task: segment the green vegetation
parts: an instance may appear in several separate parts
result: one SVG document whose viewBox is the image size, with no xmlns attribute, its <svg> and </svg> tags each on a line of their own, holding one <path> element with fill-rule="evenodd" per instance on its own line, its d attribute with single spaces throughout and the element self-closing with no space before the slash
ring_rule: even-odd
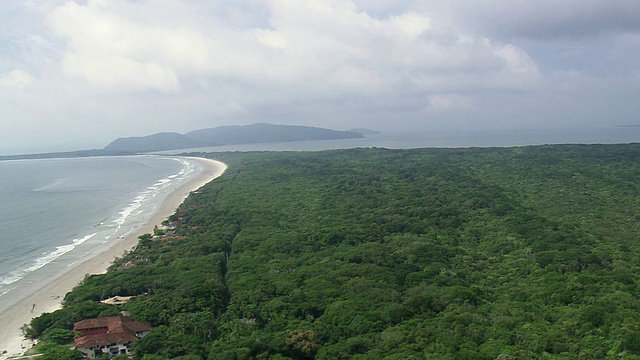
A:
<svg viewBox="0 0 640 360">
<path fill-rule="evenodd" d="M 55 327 L 51 327 L 45 331 L 40 335 L 38 345 L 30 351 L 39 354 L 39 358 L 45 360 L 78 360 L 84 358 L 84 354 L 74 349 L 73 348 L 74 331 Z"/>
<path fill-rule="evenodd" d="M 47 360 L 79 360 L 84 358 L 84 354 L 79 351 L 71 349 L 72 345 L 57 345 L 59 344 L 45 342 L 40 344 L 36 348 L 37 353 L 43 354 L 37 358 Z"/>
<path fill-rule="evenodd" d="M 173 233 L 161 238 L 143 237 L 136 250 L 117 262 L 106 275 L 92 276 L 66 296 L 64 309 L 35 319 L 31 326 L 35 337 L 52 328 L 68 328 L 78 315 L 110 314 L 118 310 L 96 302 L 114 295 L 137 295 L 124 306 L 135 320 L 152 322 L 154 329 L 135 346 L 136 358 L 251 359 L 640 359 L 640 241 L 640 144 L 623 145 L 573 145 L 486 149 L 430 149 L 408 150 L 362 149 L 307 153 L 229 153 L 208 155 L 230 165 L 224 176 L 191 195 L 171 220 L 179 224 Z M 125 261 L 135 265 L 117 270 Z"/>
</svg>

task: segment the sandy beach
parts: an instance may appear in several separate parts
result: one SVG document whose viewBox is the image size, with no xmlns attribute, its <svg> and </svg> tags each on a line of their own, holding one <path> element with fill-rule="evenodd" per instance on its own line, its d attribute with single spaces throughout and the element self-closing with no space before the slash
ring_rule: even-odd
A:
<svg viewBox="0 0 640 360">
<path fill-rule="evenodd" d="M 0 318 L 3 322 L 0 332 L 0 360 L 23 354 L 31 345 L 31 341 L 25 340 L 20 329 L 23 324 L 27 324 L 34 318 L 45 312 L 52 312 L 61 307 L 61 301 L 67 292 L 80 283 L 87 274 L 97 274 L 104 273 L 111 264 L 113 260 L 134 248 L 138 241 L 138 236 L 145 233 L 152 233 L 155 226 L 160 224 L 175 212 L 178 207 L 190 193 L 223 174 L 226 169 L 226 165 L 218 161 L 201 158 L 185 158 L 201 163 L 205 169 L 197 176 L 183 184 L 168 196 L 151 220 L 105 251 L 94 254 L 78 265 L 70 268 L 67 272 L 56 277 L 50 282 L 7 310 L 0 314 Z"/>
</svg>

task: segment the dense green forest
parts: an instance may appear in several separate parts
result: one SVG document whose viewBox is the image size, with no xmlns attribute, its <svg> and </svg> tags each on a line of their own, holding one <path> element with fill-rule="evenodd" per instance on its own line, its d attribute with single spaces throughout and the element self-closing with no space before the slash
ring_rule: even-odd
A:
<svg viewBox="0 0 640 360">
<path fill-rule="evenodd" d="M 499 148 L 390 150 L 377 148 L 301 153 L 235 153 L 195 154 L 221 160 L 230 166 L 224 175 L 191 195 L 171 219 L 179 224 L 175 231 L 160 237 L 143 236 L 136 250 L 117 261 L 106 275 L 92 276 L 66 296 L 64 309 L 36 318 L 31 324 L 31 335 L 44 337 L 85 317 L 112 315 L 125 308 L 135 320 L 152 322 L 154 330 L 135 345 L 136 358 L 231 359 L 640 359 L 640 144 L 621 145 L 569 145 Z M 101 304 L 97 301 L 114 295 L 137 295 L 122 308 Z M 126 262 L 136 265 L 116 269 Z"/>
</svg>

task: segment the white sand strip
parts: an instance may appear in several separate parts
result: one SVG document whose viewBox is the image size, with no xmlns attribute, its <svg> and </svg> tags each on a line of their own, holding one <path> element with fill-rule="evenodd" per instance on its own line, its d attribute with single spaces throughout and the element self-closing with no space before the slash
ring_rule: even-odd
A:
<svg viewBox="0 0 640 360">
<path fill-rule="evenodd" d="M 31 341 L 25 340 L 20 329 L 22 325 L 30 323 L 31 319 L 45 312 L 52 312 L 61 307 L 61 301 L 67 292 L 80 283 L 87 275 L 104 273 L 116 258 L 133 249 L 138 241 L 138 236 L 147 233 L 152 233 L 155 226 L 159 225 L 176 211 L 179 206 L 190 193 L 223 174 L 227 167 L 226 164 L 213 160 L 201 158 L 190 157 L 186 159 L 200 162 L 205 168 L 198 176 L 185 183 L 169 194 L 156 214 L 146 224 L 103 252 L 94 254 L 89 258 L 73 267 L 67 272 L 55 278 L 48 284 L 0 314 L 2 325 L 0 329 L 0 360 L 23 354 L 31 345 Z"/>
</svg>

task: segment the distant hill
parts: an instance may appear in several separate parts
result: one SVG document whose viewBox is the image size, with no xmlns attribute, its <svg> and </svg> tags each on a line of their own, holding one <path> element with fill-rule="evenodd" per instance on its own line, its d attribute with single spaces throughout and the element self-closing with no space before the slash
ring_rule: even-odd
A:
<svg viewBox="0 0 640 360">
<path fill-rule="evenodd" d="M 134 137 L 120 138 L 107 145 L 104 149 L 105 151 L 134 152 L 144 152 L 179 149 L 186 148 L 195 147 L 199 146 L 194 141 L 182 134 L 170 132 L 160 133 L 147 136 L 139 137 Z"/>
<path fill-rule="evenodd" d="M 34 159 L 63 158 L 93 157 L 101 156 L 105 156 L 126 155 L 129 153 L 125 153 L 116 151 L 107 151 L 103 149 L 91 149 L 87 150 L 81 150 L 62 152 L 40 153 L 27 154 L 9 155 L 0 156 L 0 161 L 11 160 Z"/>
<path fill-rule="evenodd" d="M 144 152 L 181 149 L 200 147 L 208 147 L 228 145 L 313 140 L 347 139 L 364 137 L 362 133 L 350 131 L 337 131 L 323 128 L 303 126 L 281 125 L 260 123 L 252 125 L 236 126 L 223 126 L 193 131 L 183 135 L 178 133 L 160 133 L 148 136 L 120 138 L 107 145 L 104 150 L 110 152 Z"/>
<path fill-rule="evenodd" d="M 381 132 L 374 130 L 363 128 L 356 128 L 348 130 L 350 132 L 354 132 L 359 133 L 363 135 L 376 135 L 381 134 Z"/>
</svg>

